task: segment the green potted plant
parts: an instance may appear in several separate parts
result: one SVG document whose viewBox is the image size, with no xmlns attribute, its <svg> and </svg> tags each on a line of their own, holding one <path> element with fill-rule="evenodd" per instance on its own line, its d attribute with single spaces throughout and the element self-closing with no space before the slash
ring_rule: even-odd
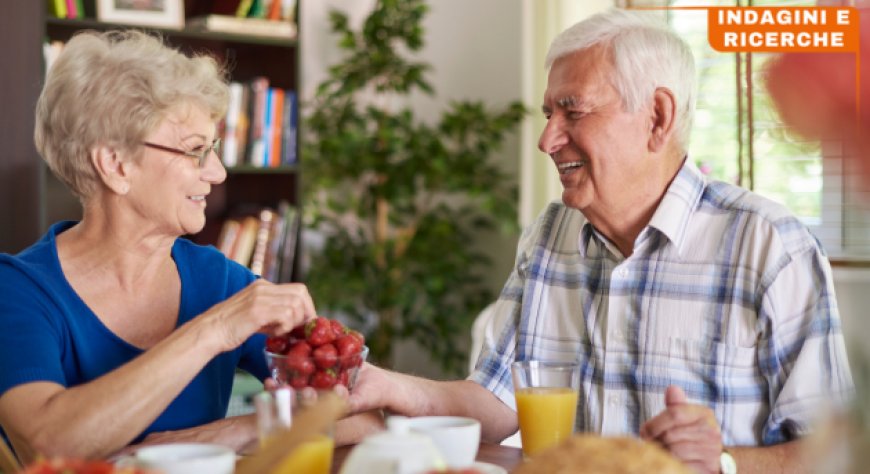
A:
<svg viewBox="0 0 870 474">
<path fill-rule="evenodd" d="M 467 356 L 457 345 L 457 335 L 468 333 L 473 318 L 493 297 L 483 284 L 482 273 L 487 270 L 488 258 L 469 244 L 483 231 L 496 228 L 516 231 L 516 185 L 489 157 L 522 119 L 526 109 L 517 101 L 495 111 L 480 102 L 456 102 L 449 105 L 436 123 L 422 123 L 408 106 L 394 106 L 414 90 L 435 94 L 424 76 L 430 66 L 405 57 L 422 48 L 424 35 L 421 21 L 428 9 L 423 0 L 379 0 L 359 31 L 350 29 L 347 16 L 334 10 L 330 14 L 331 27 L 346 58 L 330 68 L 328 78 L 319 86 L 305 118 L 303 154 L 307 224 L 325 235 L 325 245 L 312 255 L 306 280 L 320 310 L 353 317 L 366 334 L 371 360 L 389 367 L 393 344 L 398 339 L 414 339 L 447 371 L 458 372 Z"/>
</svg>

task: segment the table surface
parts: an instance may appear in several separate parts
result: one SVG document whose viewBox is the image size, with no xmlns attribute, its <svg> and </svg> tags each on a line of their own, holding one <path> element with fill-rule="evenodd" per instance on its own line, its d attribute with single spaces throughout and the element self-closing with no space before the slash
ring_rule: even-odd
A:
<svg viewBox="0 0 870 474">
<path fill-rule="evenodd" d="M 477 455 L 477 461 L 494 464 L 503 467 L 509 472 L 521 463 L 523 458 L 521 449 L 518 448 L 487 443 L 481 443 Z M 345 459 L 354 446 L 344 446 L 336 448 L 333 456 L 332 473 L 337 474 Z"/>
</svg>

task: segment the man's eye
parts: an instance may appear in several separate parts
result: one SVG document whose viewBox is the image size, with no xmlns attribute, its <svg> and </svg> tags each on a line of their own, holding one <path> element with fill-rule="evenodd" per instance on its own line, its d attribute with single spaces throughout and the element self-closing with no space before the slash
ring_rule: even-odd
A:
<svg viewBox="0 0 870 474">
<path fill-rule="evenodd" d="M 190 151 L 193 153 L 201 153 L 205 150 L 205 146 L 203 145 L 195 147 Z"/>
<path fill-rule="evenodd" d="M 569 112 L 567 115 L 570 120 L 578 120 L 582 118 L 586 115 L 584 112 L 572 111 L 574 112 Z"/>
</svg>

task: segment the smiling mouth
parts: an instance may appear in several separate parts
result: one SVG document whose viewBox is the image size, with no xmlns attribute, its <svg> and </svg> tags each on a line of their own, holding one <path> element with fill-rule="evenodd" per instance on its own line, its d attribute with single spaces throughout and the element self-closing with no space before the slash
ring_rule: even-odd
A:
<svg viewBox="0 0 870 474">
<path fill-rule="evenodd" d="M 574 162 L 570 162 L 557 164 L 557 168 L 560 174 L 563 175 L 569 174 L 584 166 L 586 161 L 576 161 Z"/>
<path fill-rule="evenodd" d="M 196 195 L 194 196 L 188 196 L 188 199 L 195 201 L 202 202 L 204 202 L 206 198 L 206 196 L 204 195 Z"/>
</svg>

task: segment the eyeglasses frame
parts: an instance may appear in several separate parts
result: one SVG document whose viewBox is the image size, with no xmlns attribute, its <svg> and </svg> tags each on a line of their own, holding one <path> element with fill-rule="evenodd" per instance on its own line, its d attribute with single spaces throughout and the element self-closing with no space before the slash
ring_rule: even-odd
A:
<svg viewBox="0 0 870 474">
<path fill-rule="evenodd" d="M 219 153 L 221 142 L 221 138 L 219 137 L 214 140 L 210 146 L 205 149 L 202 153 L 198 153 L 191 151 L 179 149 L 149 142 L 142 142 L 142 145 L 151 148 L 159 150 L 178 154 L 197 159 L 197 166 L 203 169 L 210 153 L 212 152 Z"/>
</svg>

